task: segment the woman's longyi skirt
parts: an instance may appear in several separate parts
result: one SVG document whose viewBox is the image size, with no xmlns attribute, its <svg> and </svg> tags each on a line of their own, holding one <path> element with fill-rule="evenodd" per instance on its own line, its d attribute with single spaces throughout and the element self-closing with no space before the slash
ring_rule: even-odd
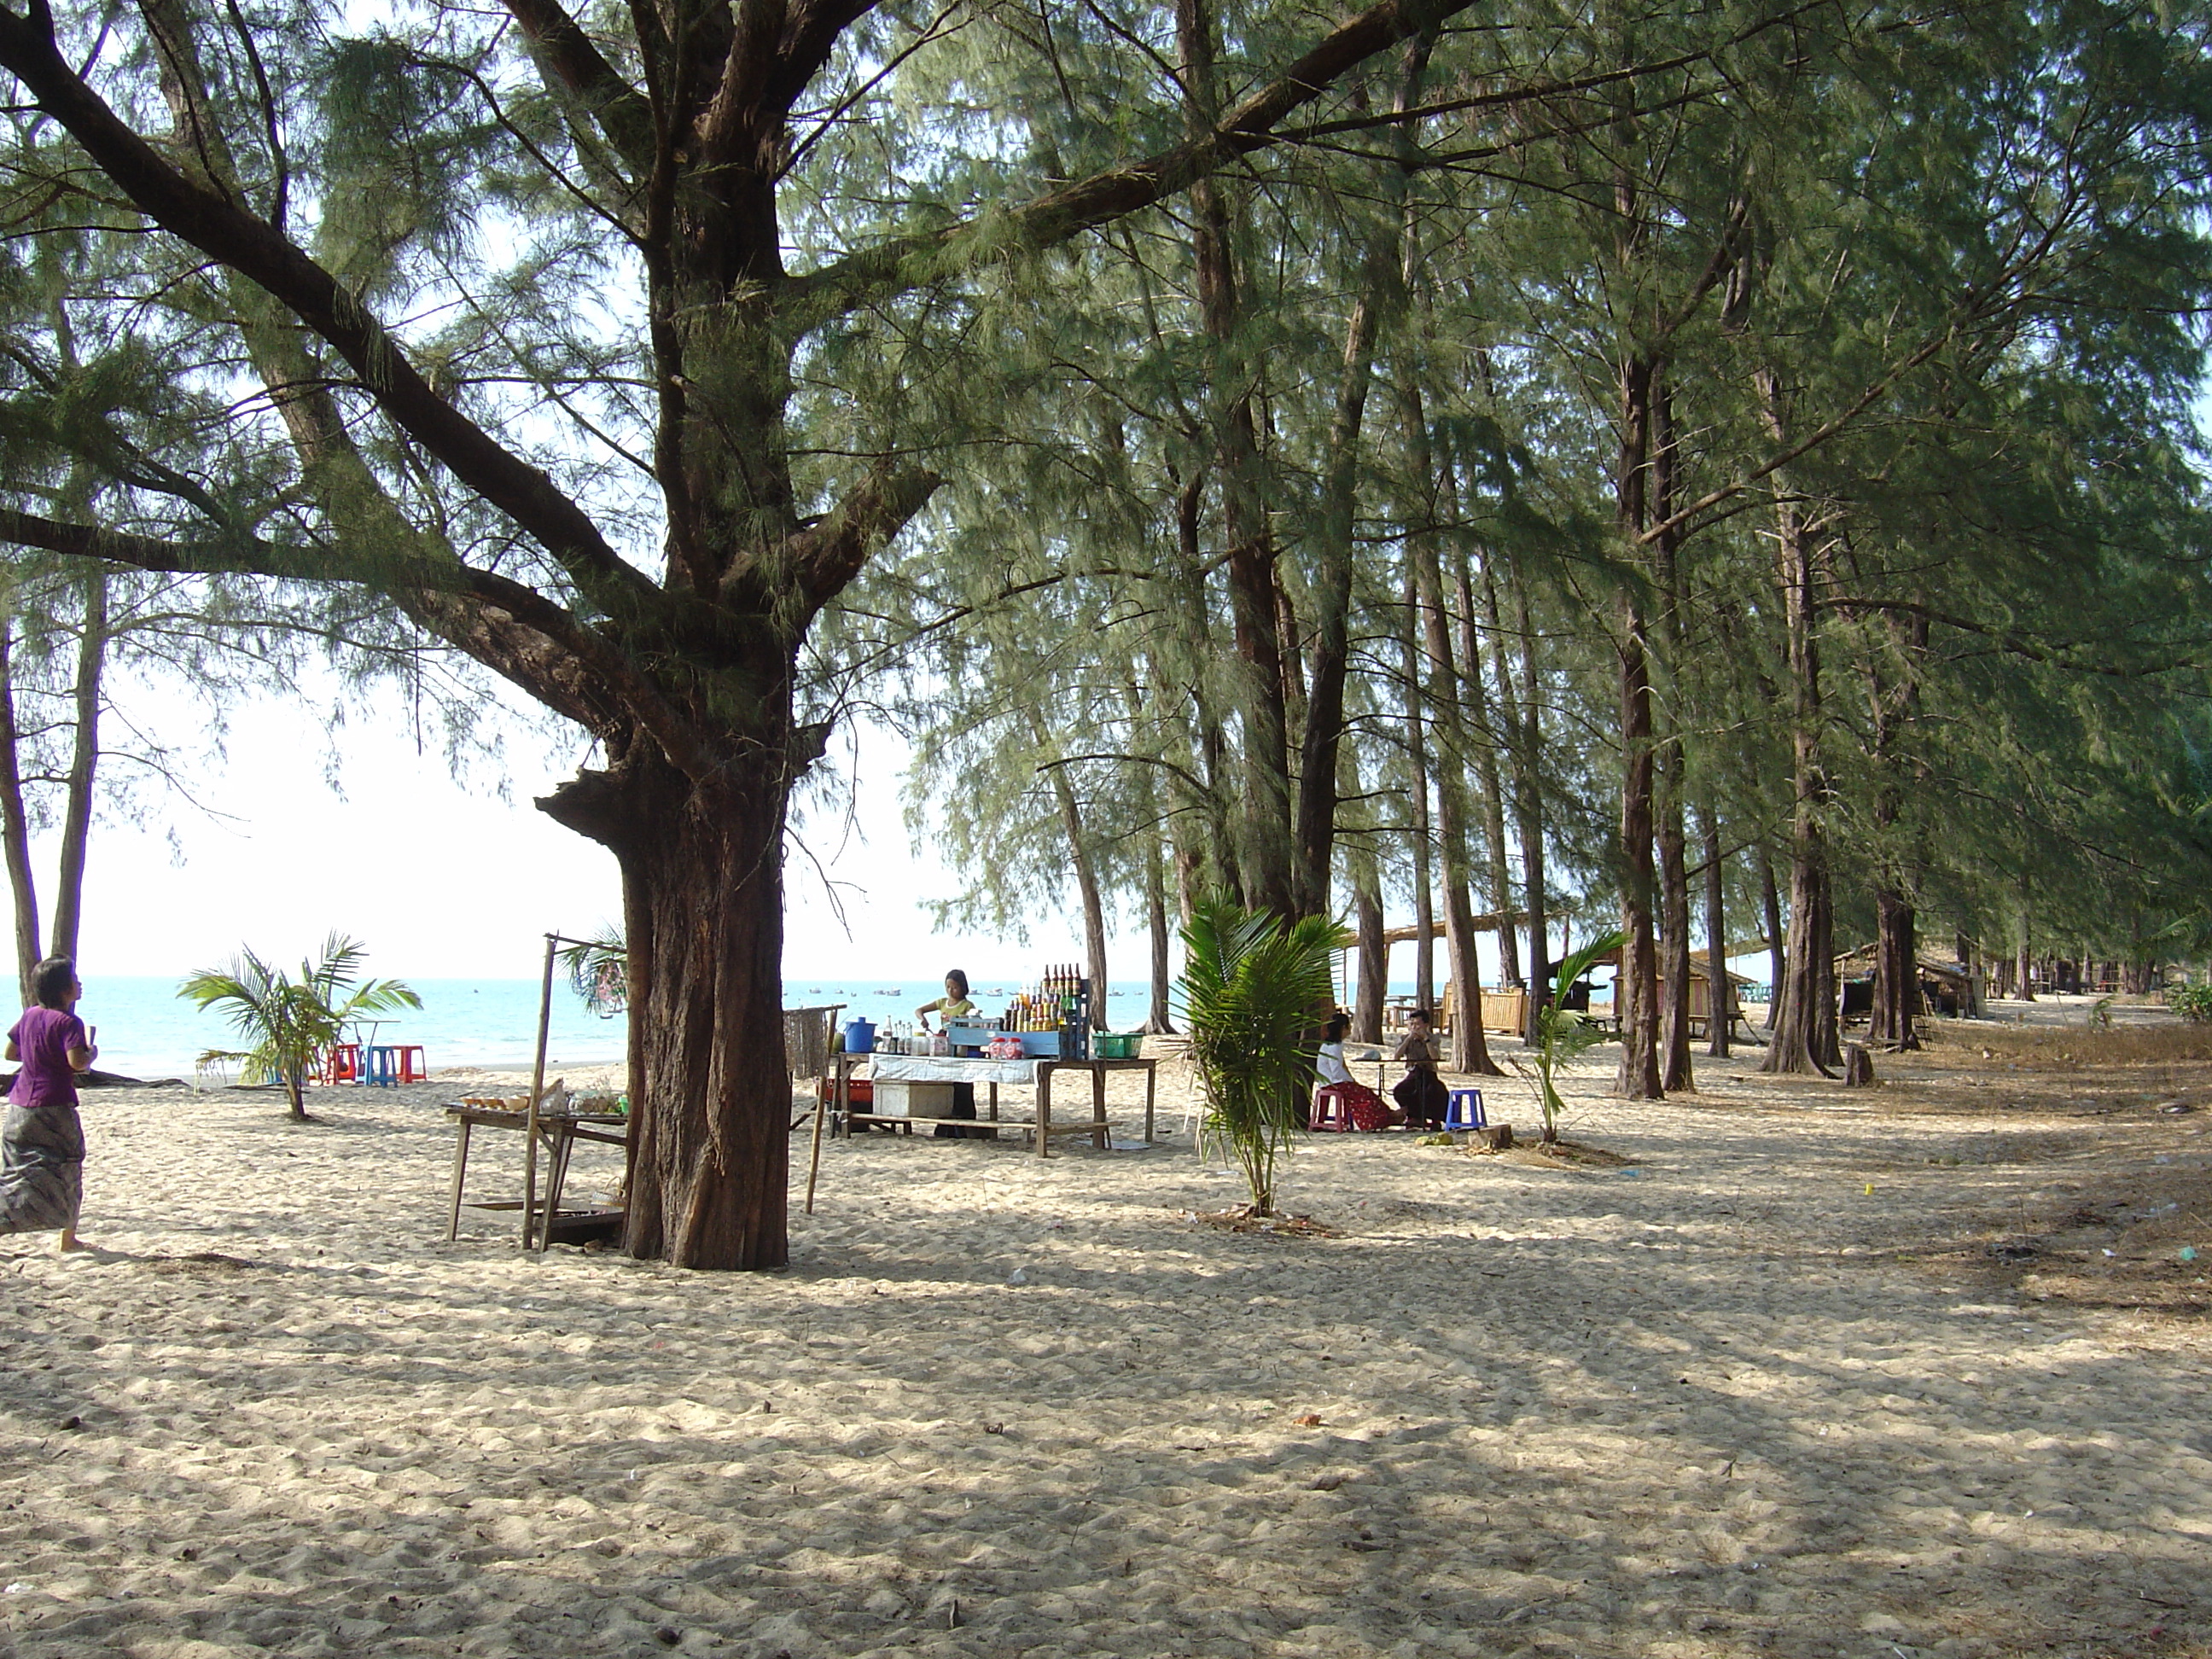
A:
<svg viewBox="0 0 2212 1659">
<path fill-rule="evenodd" d="M 84 1142 L 77 1110 L 70 1106 L 27 1108 L 9 1104 L 0 1133 L 0 1234 L 53 1231 L 74 1224 L 80 1212 Z"/>
</svg>

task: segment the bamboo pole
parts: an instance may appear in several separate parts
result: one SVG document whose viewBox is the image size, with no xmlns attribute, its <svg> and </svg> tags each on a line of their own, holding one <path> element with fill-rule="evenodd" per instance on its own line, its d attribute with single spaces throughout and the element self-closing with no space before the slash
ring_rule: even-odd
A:
<svg viewBox="0 0 2212 1659">
<path fill-rule="evenodd" d="M 523 1217 L 522 1244 L 526 1253 L 531 1249 L 537 1194 L 537 1158 L 539 1111 L 550 1036 L 550 1019 L 556 952 L 561 936 L 550 933 L 545 935 L 546 945 L 540 1011 L 526 1126 L 526 1194 Z M 550 1241 L 550 1214 L 538 1233 L 538 1249 L 542 1251 Z"/>
<path fill-rule="evenodd" d="M 811 1139 L 810 1163 L 804 1212 L 809 1215 L 813 1213 L 824 1120 L 834 1101 L 842 1107 L 844 1085 L 842 1055 L 840 1052 L 830 1056 L 833 1073 L 837 1079 L 827 1097 L 817 1098 Z M 823 1080 L 817 1078 L 817 1085 Z"/>
</svg>

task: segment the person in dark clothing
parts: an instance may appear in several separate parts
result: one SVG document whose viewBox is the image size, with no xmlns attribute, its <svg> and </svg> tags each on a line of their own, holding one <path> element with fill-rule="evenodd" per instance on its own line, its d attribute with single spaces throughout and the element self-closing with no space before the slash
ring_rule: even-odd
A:
<svg viewBox="0 0 2212 1659">
<path fill-rule="evenodd" d="M 1394 1058 L 1407 1065 L 1407 1073 L 1391 1091 L 1410 1126 L 1418 1128 L 1440 1128 L 1444 1118 L 1449 1096 L 1439 1075 L 1432 1042 L 1431 1018 L 1425 1011 L 1416 1011 L 1408 1016 L 1407 1034 L 1395 1050 Z"/>
</svg>

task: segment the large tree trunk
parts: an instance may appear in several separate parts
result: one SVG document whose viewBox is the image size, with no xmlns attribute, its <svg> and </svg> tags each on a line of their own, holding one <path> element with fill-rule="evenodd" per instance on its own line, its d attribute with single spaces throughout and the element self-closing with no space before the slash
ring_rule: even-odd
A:
<svg viewBox="0 0 2212 1659">
<path fill-rule="evenodd" d="M 1620 822 L 1622 946 L 1614 994 L 1623 1045 L 1616 1091 L 1630 1098 L 1662 1098 L 1658 1048 L 1657 966 L 1654 931 L 1654 775 L 1652 710 L 1644 616 L 1640 600 L 1630 591 L 1622 598 L 1618 650 L 1620 722 L 1624 763 Z"/>
<path fill-rule="evenodd" d="M 1143 1030 L 1151 1035 L 1171 1035 L 1175 1031 L 1170 1012 L 1171 975 L 1170 948 L 1172 932 L 1168 915 L 1166 885 L 1166 852 L 1156 840 L 1146 854 L 1146 899 L 1150 953 L 1150 988 L 1148 1014 Z"/>
<path fill-rule="evenodd" d="M 1663 992 L 1659 1039 L 1662 1091 L 1668 1093 L 1695 1091 L 1691 1051 L 1692 950 L 1686 817 L 1681 799 L 1683 758 L 1679 744 L 1668 747 L 1662 777 L 1656 826 Z"/>
<path fill-rule="evenodd" d="M 1902 745 L 1919 718 L 1919 679 L 1929 628 L 1923 617 L 1900 623 L 1893 617 L 1888 626 L 1897 663 L 1903 668 L 1893 685 L 1888 659 L 1879 651 L 1869 650 L 1865 661 L 1871 757 L 1883 778 L 1875 793 L 1873 812 L 1878 864 L 1875 884 L 1877 929 L 1869 1042 L 1900 1051 L 1920 1048 L 1915 1019 L 1923 1010 L 1917 955 L 1916 918 L 1911 894 L 1917 889 L 1921 860 L 1911 837 L 1902 850 L 1896 844 L 1896 827 L 1905 815 L 1907 789 L 1928 787 L 1927 768 L 1911 763 Z"/>
<path fill-rule="evenodd" d="M 647 744 L 636 744 L 605 771 L 586 770 L 537 804 L 558 822 L 611 848 L 623 872 L 632 1045 L 630 1180 L 624 1247 L 631 1255 L 688 1267 L 764 1269 L 785 1264 L 790 1097 L 780 1011 L 782 938 L 781 841 L 788 778 L 784 734 L 769 732 L 757 748 L 732 746 L 734 754 L 759 756 L 756 770 L 710 789 L 693 783 Z"/>
<path fill-rule="evenodd" d="M 1703 811 L 1705 890 L 1705 918 L 1708 940 L 1709 1005 L 1707 1054 L 1711 1058 L 1725 1059 L 1731 1055 L 1731 1024 L 1735 1008 L 1733 985 L 1727 966 L 1724 906 L 1725 873 L 1718 809 L 1708 800 Z"/>
<path fill-rule="evenodd" d="M 1978 942 L 1962 932 L 1954 935 L 1954 944 L 1958 960 L 1966 972 L 1966 983 L 1960 1010 L 1961 1018 L 1978 1019 L 1983 1016 L 1983 989 L 1984 976 L 1984 963 Z"/>
<path fill-rule="evenodd" d="M 1054 765 L 1048 768 L 1069 847 L 1070 866 L 1075 877 L 1084 921 L 1086 964 L 1091 988 L 1091 1012 L 1094 1024 L 1104 1029 L 1107 1007 L 1106 932 L 1101 889 L 1079 803 L 1065 766 Z M 1042 738 L 1042 726 L 1033 728 Z"/>
<path fill-rule="evenodd" d="M 1760 885 L 1761 914 L 1767 945 L 1770 972 L 1769 997 L 1765 1027 L 1772 1032 L 1779 1018 L 1787 979 L 1787 954 L 1783 916 L 1771 855 L 1763 843 L 1753 849 Z"/>
<path fill-rule="evenodd" d="M 1875 959 L 1869 1036 L 1870 1043 L 1905 1051 L 1921 1047 L 1914 1020 L 1922 1009 L 1917 966 L 1915 908 L 1904 894 L 1886 884 L 1875 888 L 1876 929 Z"/>
<path fill-rule="evenodd" d="M 1790 890 L 1785 979 L 1773 1040 L 1762 1063 L 1762 1072 L 1832 1074 L 1840 1058 L 1833 963 L 1832 903 L 1824 819 L 1831 792 L 1820 757 L 1821 694 L 1814 612 L 1814 572 L 1808 529 L 1795 498 L 1778 493 L 1777 506 L 1788 661 L 1790 673 L 1793 802 Z"/>
<path fill-rule="evenodd" d="M 1622 776 L 1618 844 L 1623 941 L 1614 995 L 1622 1047 L 1616 1091 L 1631 1098 L 1656 1099 L 1662 1097 L 1659 1047 L 1658 967 L 1654 934 L 1655 737 L 1649 620 L 1638 574 L 1629 574 L 1619 599 L 1616 641 Z M 1615 501 L 1615 526 L 1626 549 L 1635 550 L 1647 520 L 1653 367 L 1647 358 L 1631 355 L 1619 365 L 1620 442 Z"/>
<path fill-rule="evenodd" d="M 1669 732 L 1655 756 L 1656 835 L 1663 996 L 1657 1037 L 1662 1091 L 1695 1091 L 1690 1043 L 1692 950 L 1689 934 L 1690 906 L 1686 853 L 1686 754 L 1680 728 L 1684 715 L 1678 708 L 1669 714 Z M 1663 663 L 1677 675 L 1687 653 L 1684 613 L 1686 599 L 1678 532 L 1668 531 L 1656 537 L 1653 570 L 1662 610 L 1659 635 L 1664 646 Z M 1650 388 L 1652 516 L 1663 526 L 1672 518 L 1677 495 L 1679 458 L 1674 428 L 1672 395 L 1662 372 L 1656 372 Z"/>
<path fill-rule="evenodd" d="M 1346 330 L 1334 416 L 1332 423 L 1321 528 L 1312 586 L 1315 628 L 1311 684 L 1302 742 L 1296 833 L 1298 860 L 1293 884 L 1300 915 L 1327 915 L 1331 908 L 1333 856 L 1336 836 L 1337 783 L 1350 653 L 1348 623 L 1355 558 L 1353 543 L 1359 441 L 1371 375 L 1379 302 L 1371 289 L 1355 301 Z"/>
<path fill-rule="evenodd" d="M 1385 914 L 1376 860 L 1370 852 L 1355 853 L 1352 864 L 1352 879 L 1356 921 L 1358 981 L 1350 1031 L 1353 1040 L 1364 1042 L 1381 1042 L 1389 951 L 1384 941 Z"/>
<path fill-rule="evenodd" d="M 106 574 L 94 570 L 82 584 L 82 623 L 75 684 L 71 744 L 49 955 L 77 957 L 85 872 L 100 756 L 103 676 L 109 629 L 109 595 Z"/>
<path fill-rule="evenodd" d="M 21 1004 L 28 1007 L 35 1000 L 33 989 L 35 969 L 40 958 L 40 933 L 35 878 L 30 859 L 30 835 L 21 778 L 21 744 L 15 696 L 13 618 L 0 618 L 0 857 L 4 857 L 14 908 L 15 934 Z"/>
<path fill-rule="evenodd" d="M 1454 575 L 1458 604 L 1459 652 L 1466 705 L 1462 734 L 1469 751 L 1481 798 L 1492 908 L 1500 918 L 1498 932 L 1501 983 L 1510 988 L 1523 984 L 1516 924 L 1498 758 L 1502 726 L 1510 717 L 1510 694 L 1501 682 L 1495 713 L 1485 683 L 1486 653 L 1476 622 L 1475 598 L 1466 558 L 1460 558 Z"/>
<path fill-rule="evenodd" d="M 1415 1007 L 1434 1013 L 1434 920 L 1431 832 L 1421 679 L 1418 593 L 1410 574 L 1405 586 L 1406 623 L 1400 640 L 1405 709 L 1404 733 L 1408 771 L 1410 858 L 1415 933 Z"/>
<path fill-rule="evenodd" d="M 2030 882 L 2024 872 L 2019 883 L 2021 900 L 2017 921 L 2016 963 L 2016 984 L 2014 994 L 2017 1000 L 2035 1000 L 2031 918 L 2029 902 Z"/>
<path fill-rule="evenodd" d="M 1773 1073 L 1802 1073 L 1832 1076 L 1840 1059 L 1832 947 L 1832 911 L 1823 835 L 1816 825 L 1806 824 L 1794 837 L 1787 945 L 1786 990 L 1762 1071 Z"/>
<path fill-rule="evenodd" d="M 1069 867 L 1075 878 L 1084 922 L 1086 968 L 1091 988 L 1091 1013 L 1094 1023 L 1103 1026 L 1107 1006 L 1106 941 L 1102 895 L 1094 858 L 1067 766 L 1048 763 L 1042 769 L 1048 774 L 1068 846 Z M 1040 751 L 1048 747 L 1049 737 L 1033 708 L 1028 714 L 1031 735 Z"/>
<path fill-rule="evenodd" d="M 1173 822 L 1182 921 L 1190 920 L 1192 898 L 1206 890 L 1241 894 L 1243 888 L 1235 848 L 1237 829 L 1222 715 L 1211 672 L 1221 652 L 1209 621 L 1212 601 L 1203 573 L 1206 567 L 1202 527 L 1206 471 L 1201 468 L 1182 484 L 1176 499 L 1178 559 L 1167 577 L 1170 617 L 1183 632 L 1187 674 L 1170 673 L 1157 658 L 1152 663 L 1154 685 L 1182 684 L 1188 710 L 1176 710 L 1178 722 L 1187 726 L 1197 767 L 1196 781 L 1175 777 L 1170 785 L 1182 808 Z M 1188 824 L 1192 818 L 1205 827 L 1195 834 Z"/>
<path fill-rule="evenodd" d="M 1516 577 L 1514 588 L 1521 681 L 1515 697 L 1519 706 L 1510 755 L 1514 777 L 1515 821 L 1522 860 L 1522 888 L 1527 910 L 1528 969 L 1530 992 L 1523 1036 L 1528 1042 L 1537 1041 L 1537 1023 L 1551 996 L 1552 968 L 1549 957 L 1544 802 L 1541 769 L 1541 679 L 1526 585 Z M 1510 682 L 1510 659 L 1501 635 L 1498 655 L 1501 685 Z"/>
<path fill-rule="evenodd" d="M 1428 672 L 1428 701 L 1436 748 L 1437 808 L 1441 845 L 1452 1006 L 1452 1070 L 1487 1075 L 1499 1073 L 1488 1054 L 1482 1019 L 1480 965 L 1470 895 L 1471 863 L 1466 786 L 1468 741 L 1436 535 L 1426 530 L 1407 537 L 1406 547 L 1414 578 Z M 1409 468 L 1429 492 L 1428 518 L 1436 519 L 1436 483 L 1421 395 L 1418 385 L 1407 379 L 1399 387 Z"/>
<path fill-rule="evenodd" d="M 1286 915 L 1295 911 L 1289 743 L 1273 539 L 1267 517 L 1264 465 L 1241 333 L 1241 305 L 1234 260 L 1228 188 L 1209 176 L 1194 183 L 1190 193 L 1195 274 L 1202 327 L 1219 361 L 1213 385 L 1229 389 L 1226 404 L 1216 412 L 1214 438 L 1220 455 L 1226 553 L 1224 564 L 1235 646 L 1236 708 L 1242 725 L 1239 863 L 1244 902 Z M 1194 138 L 1212 132 L 1219 119 L 1214 22 L 1208 0 L 1176 0 L 1177 46 L 1184 74 L 1186 131 Z"/>
</svg>

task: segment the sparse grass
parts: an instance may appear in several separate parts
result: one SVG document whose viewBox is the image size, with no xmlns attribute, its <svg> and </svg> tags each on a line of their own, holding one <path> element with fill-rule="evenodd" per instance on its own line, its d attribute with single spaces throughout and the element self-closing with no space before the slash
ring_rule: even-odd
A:
<svg viewBox="0 0 2212 1659">
<path fill-rule="evenodd" d="M 2091 1066 L 2165 1065 L 2212 1060 L 2212 1025 L 2172 1024 L 2109 1028 L 2008 1026 L 1984 1022 L 1955 1023 L 1930 1021 L 1923 1028 L 1923 1040 L 1932 1060 L 1954 1062 L 1960 1059 L 1990 1059 L 2045 1069 L 2072 1070 Z"/>
</svg>

